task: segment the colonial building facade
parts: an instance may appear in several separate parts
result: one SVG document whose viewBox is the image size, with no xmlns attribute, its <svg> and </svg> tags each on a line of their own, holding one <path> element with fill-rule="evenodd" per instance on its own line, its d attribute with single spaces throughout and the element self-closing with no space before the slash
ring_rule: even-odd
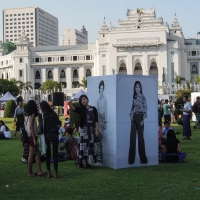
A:
<svg viewBox="0 0 200 200">
<path fill-rule="evenodd" d="M 185 39 L 183 35 L 182 29 L 178 22 L 176 15 L 174 16 L 174 20 L 171 26 L 163 21 L 162 17 L 156 18 L 155 8 L 147 10 L 143 9 L 131 10 L 127 10 L 127 20 L 118 20 L 118 26 L 116 27 L 111 24 L 107 26 L 105 18 L 99 32 L 99 37 L 95 44 L 91 44 L 59 46 L 48 46 L 32 47 L 24 31 L 16 44 L 17 49 L 6 56 L 1 45 L 0 50 L 0 78 L 8 79 L 15 78 L 24 82 L 31 81 L 33 88 L 38 89 L 45 80 L 59 81 L 66 90 L 67 96 L 73 95 L 75 89 L 81 81 L 83 77 L 104 75 L 119 74 L 152 75 L 157 75 L 159 85 L 166 84 L 173 84 L 175 75 L 180 75 L 194 83 L 195 76 L 199 76 L 200 50 L 199 39 Z"/>
</svg>

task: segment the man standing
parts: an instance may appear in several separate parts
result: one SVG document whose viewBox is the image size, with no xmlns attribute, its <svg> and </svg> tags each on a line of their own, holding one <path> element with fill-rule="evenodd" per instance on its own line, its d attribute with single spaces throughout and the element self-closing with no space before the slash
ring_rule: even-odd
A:
<svg viewBox="0 0 200 200">
<path fill-rule="evenodd" d="M 183 99 L 184 104 L 183 113 L 183 133 L 184 139 L 189 140 L 190 140 L 191 133 L 190 120 L 190 116 L 192 111 L 192 107 L 189 101 L 188 100 L 188 96 L 184 96 Z"/>
<path fill-rule="evenodd" d="M 165 121 L 171 122 L 171 118 L 169 109 L 172 107 L 168 104 L 168 100 L 166 98 L 165 103 L 163 106 L 163 107 L 164 121 L 167 122 Z"/>
<path fill-rule="evenodd" d="M 16 129 L 14 135 L 15 137 L 18 130 L 19 131 L 20 128 L 24 126 L 24 116 L 25 118 L 24 113 L 25 115 L 24 111 L 23 104 L 21 100 L 19 103 L 18 101 L 18 105 L 16 109 L 15 108 L 14 118 L 14 122 L 16 122 Z"/>
<path fill-rule="evenodd" d="M 196 122 L 193 128 L 197 128 L 198 126 L 199 121 L 200 123 L 200 97 L 198 97 L 200 96 L 196 97 L 196 101 L 193 105 L 192 108 L 192 110 L 195 114 L 196 118 Z"/>
</svg>

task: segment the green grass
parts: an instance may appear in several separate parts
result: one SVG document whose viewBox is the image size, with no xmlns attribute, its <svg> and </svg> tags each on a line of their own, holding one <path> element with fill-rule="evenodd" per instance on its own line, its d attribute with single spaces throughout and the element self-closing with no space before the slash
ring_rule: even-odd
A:
<svg viewBox="0 0 200 200">
<path fill-rule="evenodd" d="M 21 162 L 22 154 L 22 144 L 19 140 L 19 135 L 9 140 L 0 140 L 0 200 L 21 199 L 35 199 L 39 200 L 42 199 L 46 200 L 53 199 L 66 199 L 70 200 L 85 199 L 89 200 L 112 199 L 122 200 L 131 199 L 137 200 L 160 199 L 174 200 L 185 199 L 199 199 L 200 195 L 200 178 L 199 174 L 200 166 L 200 152 L 199 148 L 200 132 L 199 130 L 192 130 L 193 132 L 192 140 L 188 141 L 182 140 L 182 135 L 177 135 L 181 142 L 182 150 L 188 153 L 184 163 L 178 164 L 166 164 L 162 163 L 157 166 L 134 168 L 115 170 L 104 167 L 96 167 L 90 170 L 88 169 L 79 169 L 75 166 L 73 161 L 70 161 L 59 163 L 59 175 L 61 176 L 59 179 L 40 177 L 29 178 L 27 175 L 29 167 Z M 182 127 L 177 125 L 173 125 L 176 131 L 182 132 Z M 9 127 L 12 123 L 11 119 L 3 119 Z M 42 163 L 42 169 L 46 171 L 45 163 Z M 35 163 L 33 168 L 36 173 L 36 167 Z"/>
</svg>

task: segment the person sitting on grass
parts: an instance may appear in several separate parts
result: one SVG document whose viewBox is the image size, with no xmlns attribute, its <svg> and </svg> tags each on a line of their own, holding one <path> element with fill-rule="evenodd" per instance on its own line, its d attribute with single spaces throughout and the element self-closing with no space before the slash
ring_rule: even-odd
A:
<svg viewBox="0 0 200 200">
<path fill-rule="evenodd" d="M 60 150 L 64 150 L 65 148 L 66 152 L 66 157 L 69 159 L 71 159 L 71 153 L 73 146 L 74 143 L 77 142 L 76 137 L 75 139 L 72 135 L 73 133 L 73 129 L 69 127 L 69 128 L 66 129 L 66 138 L 62 146 L 60 146 Z"/>
<path fill-rule="evenodd" d="M 167 138 L 164 142 L 163 144 L 164 146 L 164 159 L 163 157 L 164 162 L 183 162 L 183 161 L 187 154 L 185 152 L 181 152 L 181 150 L 180 141 L 176 138 L 174 130 L 172 130 L 172 129 L 168 131 Z"/>
<path fill-rule="evenodd" d="M 173 130 L 174 129 L 170 126 L 170 122 L 169 121 L 165 121 L 164 124 L 163 131 L 162 129 L 163 135 L 164 135 L 166 140 L 167 136 L 169 130 Z"/>
<path fill-rule="evenodd" d="M 0 139 L 10 139 L 11 137 L 11 133 L 9 129 L 1 119 L 0 122 Z"/>
</svg>

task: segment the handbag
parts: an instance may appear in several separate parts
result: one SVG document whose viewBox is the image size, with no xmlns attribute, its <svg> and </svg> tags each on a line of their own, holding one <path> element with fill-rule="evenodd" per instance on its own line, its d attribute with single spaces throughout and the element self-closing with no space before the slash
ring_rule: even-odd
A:
<svg viewBox="0 0 200 200">
<path fill-rule="evenodd" d="M 41 135 L 40 133 L 39 144 L 40 151 L 44 154 L 46 154 L 46 145 L 44 131 L 44 117 L 42 112 L 42 118 L 43 128 L 43 132 Z"/>
<path fill-rule="evenodd" d="M 16 127 L 16 122 L 13 121 L 12 125 L 12 129 L 15 129 Z"/>
</svg>

